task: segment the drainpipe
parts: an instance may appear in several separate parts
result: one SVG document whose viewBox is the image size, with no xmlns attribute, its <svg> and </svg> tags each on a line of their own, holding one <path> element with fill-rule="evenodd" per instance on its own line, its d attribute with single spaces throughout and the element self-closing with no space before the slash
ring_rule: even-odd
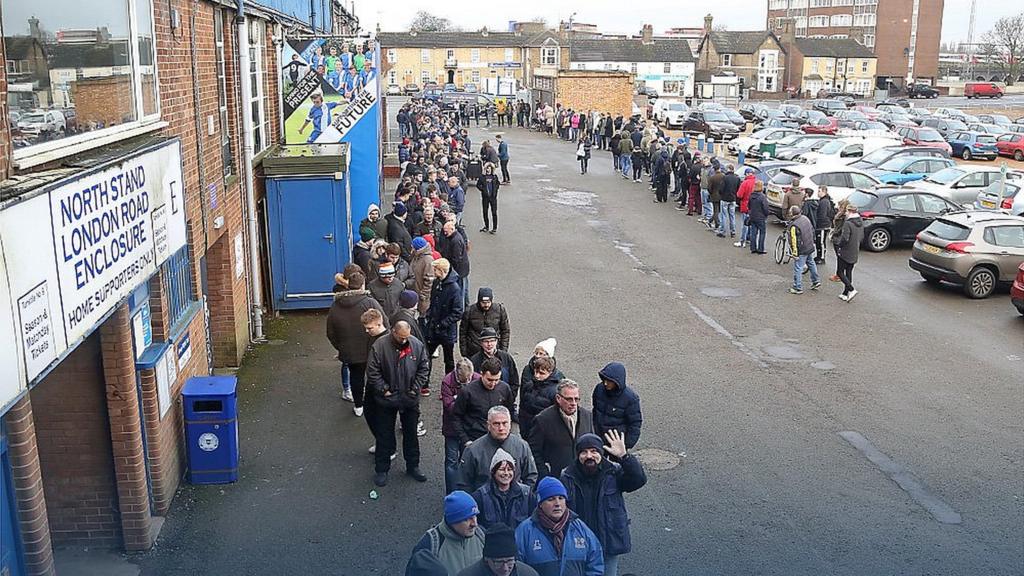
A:
<svg viewBox="0 0 1024 576">
<path fill-rule="evenodd" d="M 253 332 L 253 341 L 263 341 L 262 298 L 259 240 L 256 215 L 256 204 L 254 194 L 253 152 L 252 113 L 250 105 L 252 97 L 251 84 L 248 79 L 251 63 L 249 52 L 249 43 L 248 24 L 244 12 L 245 4 L 244 0 L 237 0 L 237 42 L 239 53 L 239 82 L 241 90 L 241 99 L 243 147 L 242 161 L 243 173 L 243 186 L 246 202 L 246 219 L 249 242 L 250 278 L 252 289 L 251 313 Z"/>
</svg>

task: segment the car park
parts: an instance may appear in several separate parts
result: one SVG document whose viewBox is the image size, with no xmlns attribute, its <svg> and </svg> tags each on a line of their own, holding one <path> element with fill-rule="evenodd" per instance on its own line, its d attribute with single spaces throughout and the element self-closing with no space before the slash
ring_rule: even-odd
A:
<svg viewBox="0 0 1024 576">
<path fill-rule="evenodd" d="M 874 168 L 865 170 L 885 184 L 900 185 L 919 180 L 931 174 L 948 167 L 955 166 L 955 162 L 947 158 L 939 158 L 908 156 L 897 156 Z"/>
<path fill-rule="evenodd" d="M 930 192 L 960 205 L 969 205 L 973 203 L 981 190 L 1002 178 L 1000 168 L 964 164 L 941 170 L 911 184 L 915 188 Z M 1023 174 L 1011 171 L 1007 173 L 1008 178 L 1015 180 L 1019 179 Z"/>
<path fill-rule="evenodd" d="M 739 113 L 746 119 L 751 122 L 757 122 L 762 119 L 767 117 L 767 112 L 769 109 L 766 105 L 758 103 L 744 103 L 739 108 Z"/>
<path fill-rule="evenodd" d="M 806 135 L 801 132 L 792 134 L 783 138 L 775 143 L 775 151 L 772 158 L 780 159 L 779 154 L 792 150 L 804 151 L 810 149 L 813 143 L 819 140 L 826 141 L 832 139 L 831 137 L 819 135 Z M 751 150 L 748 156 L 754 158 L 760 157 L 759 150 Z M 787 159 L 792 161 L 792 158 Z"/>
<path fill-rule="evenodd" d="M 684 102 L 677 100 L 670 100 L 666 98 L 659 98 L 653 106 L 653 118 L 658 121 L 669 127 L 676 126 L 682 126 L 689 111 L 689 107 Z"/>
<path fill-rule="evenodd" d="M 1024 217 L 986 211 L 962 211 L 944 215 L 938 218 L 917 236 L 908 265 L 933 285 L 944 281 L 960 285 L 969 298 L 981 299 L 989 297 L 1000 285 L 1014 282 L 1024 261 Z"/>
<path fill-rule="evenodd" d="M 834 117 L 823 116 L 806 123 L 801 126 L 801 130 L 807 134 L 818 134 L 835 135 L 839 129 L 839 121 Z"/>
<path fill-rule="evenodd" d="M 785 117 L 790 118 L 796 118 L 797 116 L 803 109 L 801 106 L 794 104 L 784 104 L 779 105 L 778 109 Z"/>
<path fill-rule="evenodd" d="M 956 108 L 944 107 L 937 107 L 932 114 L 932 115 L 945 118 L 961 118 L 967 115 L 961 110 Z"/>
<path fill-rule="evenodd" d="M 870 189 L 881 184 L 876 178 L 862 171 L 845 166 L 832 164 L 824 165 L 808 165 L 796 164 L 781 169 L 766 185 L 766 194 L 769 205 L 769 211 L 777 216 L 782 216 L 782 203 L 786 190 L 790 188 L 809 189 L 815 190 L 822 185 L 827 186 L 832 199 L 837 202 L 842 200 L 857 189 Z"/>
<path fill-rule="evenodd" d="M 777 145 L 776 149 L 775 158 L 781 160 L 788 160 L 795 161 L 798 156 L 809 151 L 815 151 L 835 140 L 835 136 L 820 134 L 806 134 L 793 144 L 785 145 L 781 142 Z"/>
<path fill-rule="evenodd" d="M 904 108 L 910 108 L 912 104 L 909 99 L 901 97 L 891 97 L 883 100 L 877 103 L 875 107 L 888 106 L 898 106 Z"/>
<path fill-rule="evenodd" d="M 996 138 L 996 147 L 999 155 L 1011 157 L 1018 161 L 1024 161 L 1024 133 L 1006 133 Z"/>
<path fill-rule="evenodd" d="M 727 145 L 727 149 L 731 154 L 736 155 L 742 150 L 746 155 L 750 153 L 752 149 L 759 148 L 762 143 L 777 143 L 785 138 L 794 134 L 801 134 L 797 130 L 786 128 L 762 128 L 746 136 L 741 136 L 733 140 Z"/>
<path fill-rule="evenodd" d="M 838 112 L 844 112 L 848 109 L 844 103 L 837 100 L 817 100 L 812 103 L 812 109 L 819 111 L 829 116 L 831 116 Z"/>
<path fill-rule="evenodd" d="M 936 148 L 944 151 L 948 157 L 952 152 L 952 147 L 945 140 L 938 131 L 932 128 L 915 126 L 913 127 L 900 127 L 896 129 L 896 134 L 901 137 L 904 144 L 910 146 L 922 146 Z"/>
<path fill-rule="evenodd" d="M 727 116 L 730 121 L 735 125 L 740 132 L 746 131 L 747 127 L 747 120 L 736 110 L 731 108 L 723 107 L 720 111 Z"/>
<path fill-rule="evenodd" d="M 839 130 L 837 134 L 841 136 L 856 136 L 869 137 L 873 136 L 886 137 L 892 137 L 893 134 L 885 124 L 875 121 L 856 121 L 850 126 Z"/>
<path fill-rule="evenodd" d="M 932 128 L 938 131 L 944 138 L 948 138 L 949 134 L 959 131 L 963 131 L 967 129 L 967 125 L 963 122 L 959 120 L 951 118 L 930 117 L 923 120 L 919 126 Z"/>
<path fill-rule="evenodd" d="M 892 159 L 903 156 L 929 157 L 936 158 L 949 158 L 949 154 L 944 150 L 926 146 L 903 146 L 896 144 L 877 149 L 865 155 L 861 158 L 850 164 L 851 167 L 863 170 L 867 170 L 875 168 Z"/>
<path fill-rule="evenodd" d="M 1011 302 L 1020 314 L 1024 316 L 1024 262 L 1019 267 L 1015 280 L 1011 287 L 1010 294 Z"/>
<path fill-rule="evenodd" d="M 977 116 L 979 122 L 990 124 L 995 124 L 1006 127 L 1012 126 L 1013 122 L 1006 115 L 998 114 L 981 114 Z"/>
<path fill-rule="evenodd" d="M 985 210 L 1002 211 L 1016 215 L 1024 215 L 1024 194 L 1020 194 L 1024 187 L 1024 181 L 1006 179 L 993 182 L 979 192 L 973 206 L 977 210 Z"/>
<path fill-rule="evenodd" d="M 915 83 L 909 85 L 907 88 L 908 98 L 937 98 L 939 95 L 939 91 L 933 87 L 925 84 Z"/>
<path fill-rule="evenodd" d="M 880 148 L 894 145 L 894 139 L 886 137 L 840 137 L 816 150 L 817 151 L 806 152 L 796 157 L 797 161 L 808 163 L 826 162 L 831 163 L 850 164 L 865 154 Z"/>
<path fill-rule="evenodd" d="M 744 169 L 748 168 L 753 170 L 756 178 L 766 185 L 774 176 L 784 168 L 790 166 L 797 165 L 797 163 L 792 161 L 788 161 L 769 159 L 749 162 L 745 165 Z"/>
<path fill-rule="evenodd" d="M 996 136 L 1004 134 L 1008 131 L 1004 126 L 994 124 L 976 123 L 969 123 L 967 129 L 970 131 L 990 134 Z"/>
<path fill-rule="evenodd" d="M 916 126 L 917 124 L 912 117 L 904 113 L 885 113 L 879 117 L 878 121 L 880 121 L 891 129 L 903 126 Z"/>
<path fill-rule="evenodd" d="M 994 160 L 998 155 L 995 135 L 969 131 L 957 131 L 946 138 L 952 149 L 951 155 L 960 157 L 967 161 L 975 158 Z"/>
<path fill-rule="evenodd" d="M 873 252 L 882 252 L 899 243 L 912 243 L 918 234 L 927 227 L 937 218 L 945 214 L 959 210 L 959 207 L 937 196 L 927 193 L 896 186 L 881 186 L 871 190 L 856 190 L 847 197 L 847 201 L 857 207 L 862 219 L 864 229 L 863 248 Z"/>
<path fill-rule="evenodd" d="M 919 124 L 926 118 L 930 117 L 932 115 L 930 111 L 924 108 L 916 107 L 908 108 L 905 113 L 916 123 Z"/>
<path fill-rule="evenodd" d="M 703 134 L 707 137 L 720 141 L 731 140 L 739 136 L 739 131 L 726 115 L 719 110 L 691 110 L 687 116 L 682 128 L 684 132 L 692 134 Z"/>
<path fill-rule="evenodd" d="M 995 98 L 1002 98 L 1004 94 L 1004 88 L 998 84 L 991 82 L 970 82 L 965 84 L 964 89 L 964 96 L 969 99 L 982 97 Z"/>
<path fill-rule="evenodd" d="M 811 109 L 802 109 L 795 117 L 795 119 L 801 126 L 823 118 L 827 118 L 827 115 L 820 111 Z"/>
</svg>

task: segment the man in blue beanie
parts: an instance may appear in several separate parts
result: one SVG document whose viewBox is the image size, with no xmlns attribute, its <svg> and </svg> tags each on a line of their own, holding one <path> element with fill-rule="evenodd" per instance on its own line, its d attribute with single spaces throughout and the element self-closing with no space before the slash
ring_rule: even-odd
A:
<svg viewBox="0 0 1024 576">
<path fill-rule="evenodd" d="M 428 550 L 448 571 L 449 575 L 456 575 L 466 568 L 480 561 L 483 557 L 485 538 L 484 530 L 478 526 L 477 517 L 479 510 L 475 501 L 470 494 L 457 489 L 444 498 L 444 520 L 428 530 L 413 549 L 413 556 L 420 550 Z"/>
<path fill-rule="evenodd" d="M 546 477 L 537 485 L 538 505 L 532 516 L 520 524 L 515 533 L 518 553 L 518 558 L 537 571 L 540 576 L 567 576 L 574 575 L 597 576 L 604 574 L 603 550 L 597 537 L 577 515 L 569 509 L 566 502 L 567 492 L 563 483 L 553 477 Z"/>
</svg>

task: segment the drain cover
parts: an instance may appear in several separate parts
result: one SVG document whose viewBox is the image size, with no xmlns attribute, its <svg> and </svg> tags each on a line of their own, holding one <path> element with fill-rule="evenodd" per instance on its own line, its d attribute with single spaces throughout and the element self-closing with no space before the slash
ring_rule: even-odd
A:
<svg viewBox="0 0 1024 576">
<path fill-rule="evenodd" d="M 676 454 L 665 450 L 654 448 L 636 450 L 633 455 L 637 457 L 644 465 L 647 469 L 659 471 L 664 471 L 673 469 L 677 467 L 681 464 L 681 458 Z"/>
</svg>

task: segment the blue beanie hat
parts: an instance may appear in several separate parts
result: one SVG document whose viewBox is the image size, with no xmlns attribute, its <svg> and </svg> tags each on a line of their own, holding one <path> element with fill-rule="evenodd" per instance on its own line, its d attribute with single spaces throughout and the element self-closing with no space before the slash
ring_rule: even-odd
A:
<svg viewBox="0 0 1024 576">
<path fill-rule="evenodd" d="M 412 244 L 413 249 L 418 250 L 422 249 L 428 245 L 427 241 L 421 236 L 417 236 L 417 237 L 413 239 Z"/>
<path fill-rule="evenodd" d="M 556 478 L 549 476 L 541 480 L 537 487 L 538 502 L 542 502 L 555 496 L 567 497 L 567 492 L 563 484 Z"/>
<path fill-rule="evenodd" d="M 466 491 L 456 490 L 445 497 L 444 502 L 444 520 L 446 524 L 453 525 L 468 519 L 479 514 L 479 510 L 475 501 Z"/>
<path fill-rule="evenodd" d="M 401 217 L 407 215 L 407 208 L 404 203 L 400 202 L 395 202 L 393 211 L 396 216 Z"/>
</svg>

